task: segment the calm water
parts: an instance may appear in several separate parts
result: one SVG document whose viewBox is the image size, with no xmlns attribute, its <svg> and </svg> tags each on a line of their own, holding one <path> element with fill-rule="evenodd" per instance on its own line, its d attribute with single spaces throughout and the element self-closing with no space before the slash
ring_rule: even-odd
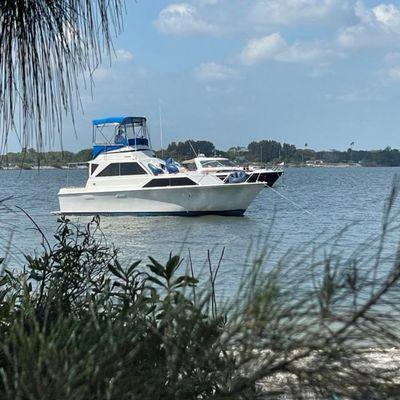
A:
<svg viewBox="0 0 400 400">
<path fill-rule="evenodd" d="M 285 199 L 267 188 L 262 191 L 243 217 L 102 217 L 101 226 L 108 241 L 120 248 L 123 260 L 131 261 L 151 255 L 161 260 L 166 260 L 170 252 L 179 252 L 186 257 L 190 248 L 195 267 L 199 271 L 204 267 L 208 248 L 212 251 L 212 260 L 215 265 L 223 248 L 225 253 L 221 269 L 223 287 L 228 290 L 236 284 L 257 250 L 266 246 L 272 250 L 271 263 L 277 262 L 291 247 L 297 253 L 309 254 L 302 244 L 316 245 L 325 242 L 345 226 L 355 224 L 344 235 L 338 246 L 342 253 L 351 252 L 363 241 L 380 230 L 384 201 L 389 191 L 394 175 L 400 172 L 400 168 L 289 168 L 275 188 Z M 86 180 L 86 170 L 44 170 L 39 172 L 35 171 L 0 171 L 0 198 L 14 196 L 7 202 L 12 211 L 0 213 L 0 250 L 4 253 L 10 241 L 19 248 L 10 253 L 14 255 L 8 260 L 10 264 L 18 263 L 18 250 L 27 252 L 40 251 L 40 236 L 35 230 L 31 221 L 21 212 L 15 209 L 16 205 L 24 208 L 50 239 L 57 226 L 56 219 L 50 212 L 58 209 L 57 192 L 62 185 L 83 185 Z M 248 257 L 248 248 L 252 248 Z M 87 222 L 87 218 L 79 221 Z"/>
</svg>

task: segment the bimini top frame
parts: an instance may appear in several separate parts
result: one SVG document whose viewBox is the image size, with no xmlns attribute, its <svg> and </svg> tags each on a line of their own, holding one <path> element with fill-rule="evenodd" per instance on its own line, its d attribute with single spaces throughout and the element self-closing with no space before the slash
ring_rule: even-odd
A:
<svg viewBox="0 0 400 400">
<path fill-rule="evenodd" d="M 146 117 L 108 117 L 106 118 L 96 119 L 92 121 L 93 127 L 93 146 L 92 153 L 93 159 L 99 155 L 100 153 L 118 149 L 127 146 L 133 147 L 137 150 L 146 150 L 151 148 L 150 136 L 148 131 Z"/>
</svg>

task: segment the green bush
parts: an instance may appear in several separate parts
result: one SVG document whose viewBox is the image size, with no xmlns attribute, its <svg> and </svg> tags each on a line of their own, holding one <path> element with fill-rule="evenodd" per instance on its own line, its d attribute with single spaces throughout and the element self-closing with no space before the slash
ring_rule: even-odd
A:
<svg viewBox="0 0 400 400">
<path fill-rule="evenodd" d="M 400 269 L 398 253 L 393 259 L 391 267 L 382 271 L 382 245 L 378 249 L 369 269 L 357 255 L 343 260 L 331 254 L 312 264 L 305 274 L 299 262 L 296 269 L 284 260 L 268 272 L 264 270 L 264 257 L 260 256 L 239 287 L 238 294 L 226 305 L 217 304 L 215 290 L 216 273 L 210 264 L 210 290 L 202 290 L 192 273 L 182 273 L 182 258 L 171 255 L 164 265 L 150 257 L 146 266 L 136 262 L 124 267 L 118 262 L 118 251 L 105 245 L 99 226 L 97 218 L 82 228 L 62 218 L 52 247 L 45 239 L 42 255 L 27 256 L 23 272 L 17 273 L 4 268 L 0 281 L 0 399 L 207 399 L 306 398 L 397 398 L 398 388 L 397 372 L 399 360 L 371 364 L 373 354 L 398 346 L 398 308 Z M 383 223 L 382 244 L 389 230 L 391 206 Z"/>
</svg>

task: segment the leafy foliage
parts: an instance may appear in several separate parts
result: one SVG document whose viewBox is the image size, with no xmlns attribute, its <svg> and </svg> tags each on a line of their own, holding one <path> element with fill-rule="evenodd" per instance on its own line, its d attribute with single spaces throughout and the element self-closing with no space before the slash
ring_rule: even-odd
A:
<svg viewBox="0 0 400 400">
<path fill-rule="evenodd" d="M 263 140 L 259 142 L 251 142 L 248 146 L 249 155 L 253 161 L 258 161 L 263 162 L 267 161 L 271 161 L 275 159 L 279 159 L 282 148 L 281 144 L 273 140 Z"/>
<path fill-rule="evenodd" d="M 203 154 L 209 157 L 214 155 L 215 151 L 214 144 L 208 141 L 197 141 L 190 140 L 183 142 L 173 142 L 169 144 L 166 150 L 166 154 L 178 160 L 182 160 L 189 159 L 195 157 L 195 153 L 198 154 Z"/>
<path fill-rule="evenodd" d="M 305 269 L 304 260 L 284 259 L 276 267 L 265 272 L 264 255 L 258 256 L 251 271 L 245 276 L 234 299 L 224 306 L 216 301 L 215 282 L 223 254 L 216 268 L 212 267 L 209 255 L 210 289 L 201 289 L 192 273 L 182 274 L 182 258 L 172 254 L 164 265 L 150 256 L 146 266 L 137 261 L 125 267 L 118 262 L 118 252 L 107 244 L 99 228 L 98 217 L 82 228 L 62 218 L 52 246 L 44 239 L 42 255 L 27 256 L 23 272 L 15 273 L 4 267 L 0 283 L 0 398 L 5 399 L 223 399 L 290 398 L 395 398 L 398 391 L 399 357 L 389 364 L 371 363 L 371 351 L 384 353 L 387 349 L 399 346 L 398 313 L 397 301 L 400 293 L 400 253 L 383 258 L 384 243 L 393 223 L 392 206 L 398 194 L 395 188 L 390 197 L 376 256 L 364 258 L 355 254 L 346 260 L 331 252 Z"/>
</svg>

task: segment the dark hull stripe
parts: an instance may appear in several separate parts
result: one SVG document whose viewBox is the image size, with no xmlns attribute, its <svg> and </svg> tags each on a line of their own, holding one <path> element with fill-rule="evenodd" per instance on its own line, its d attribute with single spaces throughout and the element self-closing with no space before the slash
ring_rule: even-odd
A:
<svg viewBox="0 0 400 400">
<path fill-rule="evenodd" d="M 247 182 L 254 182 L 258 181 L 259 182 L 263 182 L 267 183 L 267 185 L 272 187 L 273 185 L 279 178 L 283 173 L 283 172 L 278 171 L 280 172 L 271 172 L 259 174 L 254 173 Z"/>
<path fill-rule="evenodd" d="M 240 209 L 236 210 L 212 211 L 199 211 L 177 212 L 77 212 L 65 213 L 59 212 L 54 214 L 59 215 L 66 215 L 89 216 L 97 215 L 112 216 L 122 216 L 126 215 L 135 216 L 199 216 L 210 215 L 233 216 L 241 216 L 245 213 L 245 209 Z"/>
</svg>

